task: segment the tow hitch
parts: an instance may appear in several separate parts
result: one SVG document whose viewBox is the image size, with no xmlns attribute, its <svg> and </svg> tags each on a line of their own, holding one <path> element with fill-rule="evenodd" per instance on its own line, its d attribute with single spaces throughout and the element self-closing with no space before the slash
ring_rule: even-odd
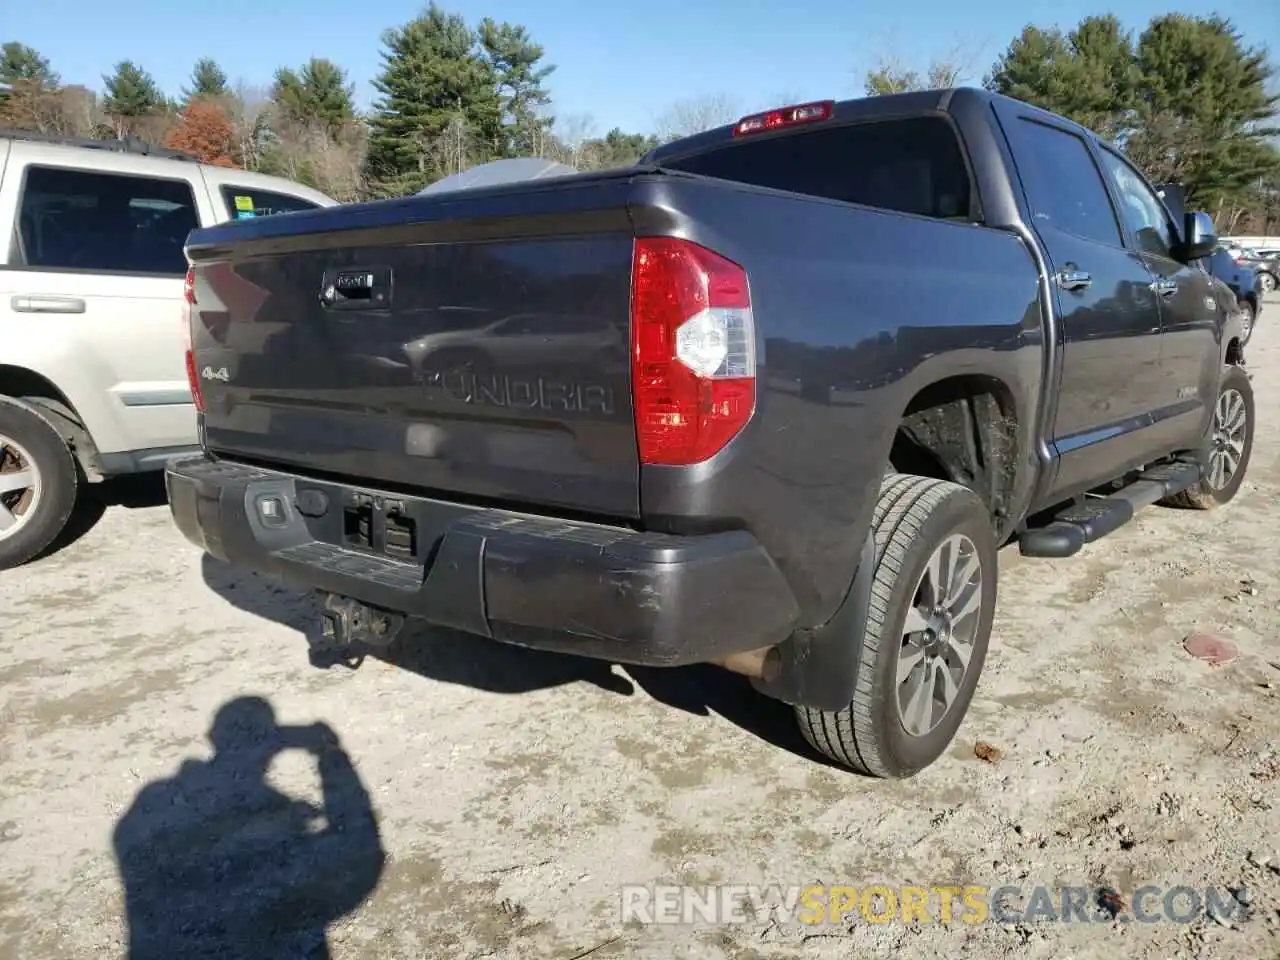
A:
<svg viewBox="0 0 1280 960">
<path fill-rule="evenodd" d="M 387 648 L 392 644 L 404 626 L 406 618 L 402 615 L 373 607 L 356 600 L 334 594 L 324 594 L 319 635 L 308 634 L 312 662 L 323 667 L 340 663 L 352 669 L 358 668 L 369 651 Z"/>
</svg>

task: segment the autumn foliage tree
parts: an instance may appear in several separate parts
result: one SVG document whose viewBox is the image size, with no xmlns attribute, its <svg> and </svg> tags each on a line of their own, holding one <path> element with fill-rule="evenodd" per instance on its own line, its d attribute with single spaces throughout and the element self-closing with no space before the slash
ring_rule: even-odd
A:
<svg viewBox="0 0 1280 960">
<path fill-rule="evenodd" d="M 236 142 L 236 135 L 232 122 L 221 108 L 211 100 L 197 99 L 190 102 L 183 110 L 179 122 L 166 136 L 163 146 L 185 152 L 208 164 L 226 167 L 235 167 L 232 157 Z"/>
</svg>

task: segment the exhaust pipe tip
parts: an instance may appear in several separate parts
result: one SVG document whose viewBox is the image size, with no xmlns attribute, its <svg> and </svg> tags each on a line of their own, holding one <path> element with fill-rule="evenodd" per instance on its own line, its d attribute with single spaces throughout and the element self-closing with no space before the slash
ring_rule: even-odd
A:
<svg viewBox="0 0 1280 960">
<path fill-rule="evenodd" d="M 782 671 L 782 656 L 778 647 L 774 645 L 767 647 L 736 653 L 717 661 L 713 661 L 714 664 L 737 674 L 768 682 L 775 680 Z"/>
</svg>

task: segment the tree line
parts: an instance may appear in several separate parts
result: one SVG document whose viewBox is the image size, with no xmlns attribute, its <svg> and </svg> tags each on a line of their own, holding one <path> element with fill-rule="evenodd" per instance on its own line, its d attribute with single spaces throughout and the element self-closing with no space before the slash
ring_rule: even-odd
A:
<svg viewBox="0 0 1280 960">
<path fill-rule="evenodd" d="M 524 26 L 485 18 L 474 24 L 432 2 L 419 16 L 384 33 L 374 102 L 360 110 L 346 69 L 324 57 L 279 69 L 264 87 L 232 82 L 216 62 L 204 58 L 195 64 L 188 84 L 174 97 L 164 93 L 140 63 L 121 61 L 104 77 L 101 92 L 64 82 L 41 53 L 15 40 L 0 47 L 0 126 L 81 137 L 132 136 L 194 154 L 207 162 L 282 175 L 316 187 L 339 200 L 405 195 L 447 175 L 488 160 L 520 156 L 546 157 L 585 169 L 625 166 L 659 143 L 729 122 L 746 112 L 798 99 L 780 94 L 776 103 L 743 105 L 727 94 L 696 97 L 670 105 L 648 134 L 612 129 L 600 136 L 592 118 L 557 115 L 548 86 L 556 68 Z M 1213 211 L 1223 232 L 1263 231 L 1280 220 L 1280 151 L 1277 147 L 1277 73 L 1264 47 L 1250 44 L 1228 19 L 1168 13 L 1154 18 L 1135 35 L 1114 16 L 1089 16 L 1070 30 L 1029 26 L 1012 39 L 980 81 L 986 87 L 1065 115 L 1117 142 L 1153 181 L 1182 183 L 1190 202 Z M 885 60 L 863 78 L 867 96 L 965 83 L 970 66 L 952 54 L 917 72 Z"/>
</svg>

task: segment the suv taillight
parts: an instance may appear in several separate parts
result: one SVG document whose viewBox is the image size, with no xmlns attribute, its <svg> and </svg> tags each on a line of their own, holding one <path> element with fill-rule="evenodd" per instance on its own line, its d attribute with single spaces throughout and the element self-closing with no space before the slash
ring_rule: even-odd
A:
<svg viewBox="0 0 1280 960">
<path fill-rule="evenodd" d="M 723 449 L 750 420 L 756 405 L 755 333 L 747 275 L 742 267 L 690 241 L 672 238 L 640 238 L 635 241 L 633 256 L 631 323 L 633 391 L 639 455 L 642 464 L 688 465 L 705 461 Z"/>
<path fill-rule="evenodd" d="M 184 298 L 182 316 L 186 344 L 185 357 L 185 365 L 194 405 L 198 412 L 204 412 L 204 405 L 194 359 L 192 326 L 194 321 L 193 308 L 196 302 L 194 290 L 194 269 L 189 267 L 184 282 L 183 294 Z"/>
</svg>

